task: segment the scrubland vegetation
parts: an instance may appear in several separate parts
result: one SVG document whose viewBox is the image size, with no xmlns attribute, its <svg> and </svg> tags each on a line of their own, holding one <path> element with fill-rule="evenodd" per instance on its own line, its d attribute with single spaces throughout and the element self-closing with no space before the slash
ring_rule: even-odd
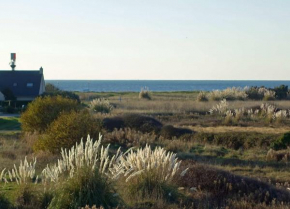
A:
<svg viewBox="0 0 290 209">
<path fill-rule="evenodd" d="M 147 88 L 138 93 L 65 93 L 49 85 L 48 93 L 29 104 L 20 117 L 0 118 L 0 208 L 22 209 L 111 208 L 193 208 L 200 209 L 231 208 L 242 209 L 255 208 L 264 209 L 268 208 L 281 209 L 290 208 L 290 169 L 289 165 L 290 153 L 290 119 L 289 114 L 288 87 L 283 86 L 272 89 L 254 87 L 243 89 L 232 88 L 224 91 L 204 92 L 150 92 Z"/>
</svg>

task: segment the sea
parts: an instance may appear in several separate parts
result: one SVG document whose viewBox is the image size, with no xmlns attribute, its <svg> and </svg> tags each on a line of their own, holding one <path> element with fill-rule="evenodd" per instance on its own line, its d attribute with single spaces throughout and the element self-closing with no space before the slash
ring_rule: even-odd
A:
<svg viewBox="0 0 290 209">
<path fill-rule="evenodd" d="M 266 87 L 271 88 L 282 85 L 286 85 L 290 87 L 290 80 L 284 80 L 286 81 L 278 80 L 214 80 L 46 80 L 45 83 L 50 83 L 54 85 L 62 90 L 70 91 L 87 92 L 139 92 L 143 88 L 147 88 L 151 91 L 156 92 L 162 92 L 185 91 L 203 91 L 222 90 L 231 87 L 239 87 L 241 88 L 253 86 L 262 86 Z"/>
</svg>

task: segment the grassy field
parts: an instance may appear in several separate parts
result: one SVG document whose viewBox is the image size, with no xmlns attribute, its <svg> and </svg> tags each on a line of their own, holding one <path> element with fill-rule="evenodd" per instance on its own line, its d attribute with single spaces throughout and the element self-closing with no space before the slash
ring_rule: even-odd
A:
<svg viewBox="0 0 290 209">
<path fill-rule="evenodd" d="M 217 193 L 216 188 L 212 188 L 209 184 L 215 184 L 216 179 L 224 178 L 232 182 L 226 185 L 234 184 L 241 179 L 246 178 L 249 182 L 249 188 L 254 185 L 264 183 L 273 189 L 282 189 L 285 194 L 290 182 L 288 154 L 290 150 L 280 150 L 274 157 L 269 155 L 269 151 L 273 142 L 290 130 L 290 119 L 286 118 L 282 121 L 269 122 L 263 118 L 244 118 L 234 123 L 226 123 L 223 116 L 209 114 L 209 110 L 219 102 L 214 101 L 202 102 L 196 102 L 197 92 L 157 92 L 151 93 L 151 100 L 139 99 L 138 93 L 78 93 L 84 106 L 88 106 L 93 98 L 107 98 L 114 107 L 109 114 L 94 113 L 95 118 L 107 118 L 120 117 L 125 114 L 135 113 L 153 117 L 161 122 L 163 126 L 172 125 L 176 128 L 183 128 L 193 131 L 184 135 L 172 136 L 162 135 L 162 131 L 158 133 L 142 133 L 132 129 L 108 131 L 103 129 L 104 143 L 111 143 L 114 152 L 115 147 L 122 146 L 125 150 L 131 146 L 141 147 L 149 142 L 153 147 L 159 146 L 176 153 L 178 157 L 186 163 L 191 163 L 194 169 L 204 169 L 205 175 L 215 174 L 211 183 L 204 184 L 195 177 L 188 180 L 193 182 L 191 187 L 197 188 L 197 192 L 193 193 L 187 190 L 183 193 L 195 204 L 192 208 L 232 208 L 270 208 L 288 208 L 288 206 L 274 205 L 266 201 L 253 201 L 234 193 L 233 195 Z M 46 152 L 33 152 L 33 142 L 38 139 L 38 135 L 28 135 L 21 132 L 21 125 L 18 117 L 2 117 L 0 121 L 0 173 L 4 168 L 12 169 L 14 164 L 17 164 L 26 157 L 30 160 L 37 156 L 37 165 L 36 170 L 38 175 L 47 164 L 53 164 L 59 156 Z M 16 202 L 18 188 L 15 183 L 5 184 L 0 182 L 0 192 L 4 192 L 11 202 Z M 264 101 L 230 101 L 228 109 L 245 108 L 254 108 L 261 105 Z M 275 105 L 279 109 L 290 109 L 290 101 L 272 101 L 267 103 Z M 251 191 L 247 190 L 248 194 L 255 196 L 259 189 L 263 192 L 261 185 Z M 178 204 L 174 206 L 163 203 L 159 208 L 179 208 Z M 223 200 L 223 205 L 216 204 L 220 194 Z M 189 186 L 184 181 L 185 188 Z M 220 190 L 225 189 L 220 185 Z M 278 202 L 284 201 L 278 198 Z M 283 157 L 279 158 L 282 152 Z"/>
</svg>

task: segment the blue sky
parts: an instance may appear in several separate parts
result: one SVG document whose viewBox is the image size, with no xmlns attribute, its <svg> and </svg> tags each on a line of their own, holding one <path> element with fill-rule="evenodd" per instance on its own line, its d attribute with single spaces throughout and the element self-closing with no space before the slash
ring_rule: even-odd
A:
<svg viewBox="0 0 290 209">
<path fill-rule="evenodd" d="M 144 1 L 128 0 L 88 0 L 84 1 L 46 0 L 6 1 L 0 0 L 0 69 L 9 69 L 10 52 L 17 52 L 17 70 L 38 69 L 43 66 L 46 79 L 163 79 L 200 80 L 214 79 L 290 80 L 290 1 L 286 0 L 162 0 L 155 1 L 149 0 Z"/>
</svg>

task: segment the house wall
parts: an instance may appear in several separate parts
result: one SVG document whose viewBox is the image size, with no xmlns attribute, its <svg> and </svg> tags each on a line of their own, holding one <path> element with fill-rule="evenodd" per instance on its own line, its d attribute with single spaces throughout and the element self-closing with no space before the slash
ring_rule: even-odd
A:
<svg viewBox="0 0 290 209">
<path fill-rule="evenodd" d="M 45 85 L 44 76 L 42 76 L 40 85 L 39 94 L 40 95 L 44 93 L 45 91 Z"/>
<path fill-rule="evenodd" d="M 0 91 L 0 101 L 5 101 L 5 97 Z"/>
<path fill-rule="evenodd" d="M 17 101 L 31 101 L 35 99 L 35 97 L 17 97 Z"/>
</svg>

